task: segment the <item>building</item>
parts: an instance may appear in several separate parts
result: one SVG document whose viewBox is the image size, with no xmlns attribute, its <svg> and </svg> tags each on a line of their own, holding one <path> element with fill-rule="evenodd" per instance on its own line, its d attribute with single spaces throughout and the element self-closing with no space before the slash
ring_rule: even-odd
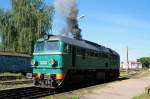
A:
<svg viewBox="0 0 150 99">
<path fill-rule="evenodd" d="M 129 61 L 129 67 L 126 62 L 121 62 L 121 69 L 129 69 L 127 68 L 132 69 L 142 69 L 142 63 L 141 62 L 133 61 Z"/>
</svg>

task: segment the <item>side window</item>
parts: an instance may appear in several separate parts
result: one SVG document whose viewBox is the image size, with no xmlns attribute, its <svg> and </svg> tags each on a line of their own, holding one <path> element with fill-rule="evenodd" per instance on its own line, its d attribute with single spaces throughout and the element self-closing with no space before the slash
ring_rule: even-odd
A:
<svg viewBox="0 0 150 99">
<path fill-rule="evenodd" d="M 69 53 L 72 53 L 72 47 L 73 46 L 69 45 Z"/>
<path fill-rule="evenodd" d="M 65 44 L 64 48 L 64 52 L 71 53 L 72 51 L 72 46 L 68 44 Z"/>
<path fill-rule="evenodd" d="M 67 44 L 65 44 L 64 47 L 64 52 L 67 52 Z"/>
<path fill-rule="evenodd" d="M 85 52 L 85 56 L 88 57 L 88 50 L 86 48 Z"/>
<path fill-rule="evenodd" d="M 78 54 L 76 55 L 82 55 L 82 49 L 83 48 L 77 47 L 76 53 Z"/>
<path fill-rule="evenodd" d="M 105 63 L 105 67 L 108 67 L 108 63 Z"/>
<path fill-rule="evenodd" d="M 87 56 L 90 56 L 90 50 L 87 50 Z"/>
<path fill-rule="evenodd" d="M 98 57 L 98 52 L 95 52 L 95 57 Z"/>
<path fill-rule="evenodd" d="M 82 58 L 85 59 L 86 54 L 86 50 L 84 49 L 82 49 Z"/>
</svg>

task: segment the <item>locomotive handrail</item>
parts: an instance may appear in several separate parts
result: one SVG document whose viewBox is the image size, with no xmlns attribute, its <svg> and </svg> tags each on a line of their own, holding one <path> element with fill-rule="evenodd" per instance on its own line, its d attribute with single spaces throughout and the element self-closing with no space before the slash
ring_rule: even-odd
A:
<svg viewBox="0 0 150 99">
<path fill-rule="evenodd" d="M 51 67 L 41 66 L 35 67 L 37 66 L 32 66 L 32 68 L 43 68 L 56 69 L 60 69 L 65 68 L 63 66 Z"/>
</svg>

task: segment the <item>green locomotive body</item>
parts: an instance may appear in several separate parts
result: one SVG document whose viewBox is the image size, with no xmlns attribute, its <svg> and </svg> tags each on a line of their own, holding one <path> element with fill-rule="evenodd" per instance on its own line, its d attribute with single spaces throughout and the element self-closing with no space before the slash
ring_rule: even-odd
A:
<svg viewBox="0 0 150 99">
<path fill-rule="evenodd" d="M 79 82 L 84 81 L 86 81 L 90 79 L 97 80 L 107 79 L 111 78 L 115 78 L 119 77 L 119 69 L 120 59 L 118 53 L 110 49 L 92 42 L 84 40 L 78 40 L 66 37 L 60 36 L 50 36 L 46 39 L 40 39 L 36 42 L 32 60 L 33 72 L 33 77 L 35 86 L 43 87 L 48 88 L 56 88 L 60 86 L 60 85 L 64 83 L 66 84 Z"/>
</svg>

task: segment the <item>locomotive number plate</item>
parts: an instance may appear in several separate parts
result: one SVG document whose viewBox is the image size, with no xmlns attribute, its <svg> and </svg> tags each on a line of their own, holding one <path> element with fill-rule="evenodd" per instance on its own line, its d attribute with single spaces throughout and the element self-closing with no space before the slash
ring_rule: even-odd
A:
<svg viewBox="0 0 150 99">
<path fill-rule="evenodd" d="M 47 61 L 41 61 L 40 64 L 42 65 L 46 65 L 47 63 Z"/>
</svg>

